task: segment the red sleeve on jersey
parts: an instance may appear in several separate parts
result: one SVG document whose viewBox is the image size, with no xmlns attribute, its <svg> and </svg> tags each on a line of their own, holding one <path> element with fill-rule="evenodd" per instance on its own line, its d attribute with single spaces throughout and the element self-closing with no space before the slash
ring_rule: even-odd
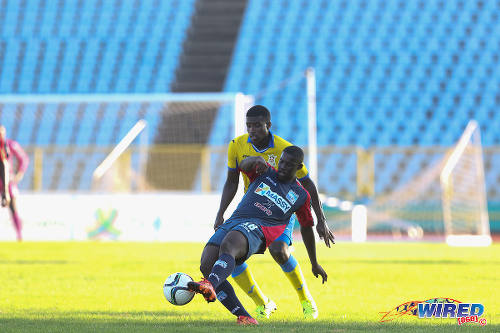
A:
<svg viewBox="0 0 500 333">
<path fill-rule="evenodd" d="M 301 226 L 314 226 L 314 222 L 311 210 L 310 197 L 309 193 L 304 189 L 307 195 L 307 197 L 303 205 L 295 212 L 299 222 Z"/>
<path fill-rule="evenodd" d="M 245 172 L 242 170 L 238 168 L 238 170 L 244 173 L 249 179 L 250 183 L 251 183 L 259 176 L 261 175 L 257 174 L 255 167 L 250 171 L 249 172 Z M 276 169 L 266 162 L 266 164 L 274 170 L 276 171 Z"/>
<path fill-rule="evenodd" d="M 244 172 L 244 171 L 238 168 L 238 170 L 244 173 L 249 179 L 250 183 L 252 183 L 258 176 L 255 169 L 252 170 L 248 172 Z"/>
</svg>

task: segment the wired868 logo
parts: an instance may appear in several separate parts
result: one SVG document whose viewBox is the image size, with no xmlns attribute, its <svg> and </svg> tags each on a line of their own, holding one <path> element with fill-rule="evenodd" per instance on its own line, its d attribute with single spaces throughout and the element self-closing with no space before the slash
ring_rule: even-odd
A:
<svg viewBox="0 0 500 333">
<path fill-rule="evenodd" d="M 479 323 L 483 327 L 487 322 L 485 318 L 480 318 L 484 313 L 484 306 L 480 303 L 463 303 L 457 300 L 450 298 L 433 298 L 425 301 L 411 301 L 400 304 L 390 311 L 386 312 L 381 312 L 383 315 L 379 322 L 385 322 L 394 320 L 402 316 L 406 315 L 418 317 L 419 319 L 434 318 L 444 318 L 457 319 L 457 324 L 460 325 L 471 322 Z"/>
</svg>

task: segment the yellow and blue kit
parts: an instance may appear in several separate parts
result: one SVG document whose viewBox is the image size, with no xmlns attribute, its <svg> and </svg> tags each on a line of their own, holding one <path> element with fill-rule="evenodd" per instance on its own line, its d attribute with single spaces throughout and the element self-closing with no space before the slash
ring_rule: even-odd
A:
<svg viewBox="0 0 500 333">
<path fill-rule="evenodd" d="M 253 145 L 248 134 L 245 134 L 235 138 L 229 143 L 228 152 L 228 168 L 233 169 L 239 169 L 238 167 L 242 160 L 251 156 L 261 156 L 272 166 L 277 169 L 279 160 L 284 149 L 289 146 L 293 146 L 291 143 L 276 135 L 273 135 L 270 131 L 270 139 L 267 147 L 260 150 Z M 308 171 L 304 164 L 301 169 L 297 171 L 296 177 L 299 181 L 308 177 Z M 244 190 L 246 194 L 250 182 L 248 177 L 243 173 L 242 173 L 244 181 Z"/>
</svg>

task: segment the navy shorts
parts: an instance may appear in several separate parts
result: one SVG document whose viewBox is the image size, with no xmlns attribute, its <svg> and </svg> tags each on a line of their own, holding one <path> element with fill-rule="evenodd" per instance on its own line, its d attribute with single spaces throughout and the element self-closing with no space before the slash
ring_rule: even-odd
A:
<svg viewBox="0 0 500 333">
<path fill-rule="evenodd" d="M 256 253 L 264 253 L 266 246 L 265 238 L 259 223 L 255 223 L 252 219 L 236 219 L 232 220 L 230 219 L 220 226 L 209 240 L 207 244 L 219 246 L 227 234 L 232 230 L 236 230 L 242 233 L 246 238 L 248 242 L 248 247 L 246 255 L 241 258 L 236 258 L 236 264 L 240 265 L 248 259 L 252 255 Z"/>
<path fill-rule="evenodd" d="M 287 226 L 283 232 L 275 241 L 281 241 L 285 243 L 289 246 L 293 245 L 292 244 L 293 236 L 292 237 L 294 226 L 295 226 L 295 222 L 297 219 L 295 214 L 292 214 L 292 215 Z"/>
</svg>

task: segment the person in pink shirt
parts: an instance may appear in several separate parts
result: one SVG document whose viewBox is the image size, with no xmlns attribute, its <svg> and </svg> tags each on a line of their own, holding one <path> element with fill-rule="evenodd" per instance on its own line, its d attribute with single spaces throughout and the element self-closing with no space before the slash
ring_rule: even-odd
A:
<svg viewBox="0 0 500 333">
<path fill-rule="evenodd" d="M 28 166 L 29 158 L 20 145 L 14 140 L 7 139 L 5 127 L 0 125 L 0 185 L 1 203 L 2 207 L 9 206 L 12 218 L 16 231 L 18 241 L 22 241 L 22 222 L 19 216 L 16 204 L 16 197 L 18 193 L 17 184 L 21 181 Z"/>
</svg>

